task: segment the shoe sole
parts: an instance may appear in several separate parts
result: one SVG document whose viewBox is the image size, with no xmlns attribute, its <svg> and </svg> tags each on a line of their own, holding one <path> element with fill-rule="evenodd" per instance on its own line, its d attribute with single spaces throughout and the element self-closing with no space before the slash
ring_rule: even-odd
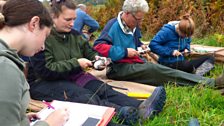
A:
<svg viewBox="0 0 224 126">
<path fill-rule="evenodd" d="M 148 118 L 152 118 L 160 112 L 162 111 L 166 101 L 166 92 L 164 87 L 160 86 L 161 87 L 156 87 L 149 99 L 148 100 L 147 99 L 148 103 L 146 101 L 147 107 L 146 106 L 147 110 L 143 117 L 144 119 Z"/>
</svg>

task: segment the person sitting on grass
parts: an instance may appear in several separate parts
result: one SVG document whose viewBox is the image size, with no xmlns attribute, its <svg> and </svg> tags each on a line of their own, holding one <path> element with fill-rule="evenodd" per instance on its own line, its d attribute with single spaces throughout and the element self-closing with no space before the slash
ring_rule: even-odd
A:
<svg viewBox="0 0 224 126">
<path fill-rule="evenodd" d="M 90 40 L 93 35 L 93 31 L 94 33 L 99 27 L 99 23 L 89 15 L 87 13 L 87 9 L 86 5 L 82 4 L 79 4 L 77 9 L 75 11 L 77 16 L 75 20 L 74 19 L 74 24 L 72 29 L 71 32 L 78 35 L 82 35 L 88 40 Z M 86 25 L 89 29 L 87 30 L 83 30 L 83 29 Z"/>
<path fill-rule="evenodd" d="M 193 35 L 195 28 L 195 24 L 193 20 L 190 16 L 189 14 L 185 14 L 180 21 L 172 21 L 167 24 L 164 25 L 161 29 L 154 37 L 151 41 L 149 45 L 151 51 L 159 55 L 159 60 L 158 62 L 163 65 L 190 73 L 194 73 L 198 75 L 202 76 L 209 72 L 210 70 L 214 68 L 214 57 L 212 56 L 205 56 L 194 59 L 189 60 L 185 59 L 185 56 L 189 55 L 190 51 L 190 44 L 192 40 L 191 37 Z"/>
<path fill-rule="evenodd" d="M 162 111 L 166 98 L 166 93 L 164 87 L 156 87 L 151 96 L 147 99 L 143 101 L 132 98 L 125 95 L 112 89 L 112 87 L 102 81 L 101 81 L 94 76 L 84 71 L 86 69 L 93 66 L 93 60 L 104 59 L 105 63 L 98 66 L 101 68 L 105 68 L 107 64 L 105 57 L 100 57 L 97 52 L 92 49 L 89 45 L 88 41 L 84 40 L 82 36 L 72 34 L 71 30 L 73 26 L 73 21 L 75 20 L 76 16 L 74 12 L 76 8 L 71 0 L 52 0 L 50 11 L 54 22 L 54 26 L 52 29 L 50 34 L 47 38 L 45 44 L 45 50 L 38 53 L 29 60 L 31 60 L 30 64 L 33 69 L 35 73 L 36 80 L 30 83 L 30 90 L 32 98 L 38 100 L 52 100 L 56 99 L 64 100 L 72 102 L 77 102 L 72 92 L 80 92 L 79 97 L 86 93 L 76 90 L 78 88 L 70 88 L 69 84 L 78 86 L 82 91 L 82 88 L 91 92 L 93 95 L 89 97 L 86 102 L 82 101 L 84 103 L 88 103 L 112 107 L 114 107 L 117 113 L 119 119 L 124 120 L 124 124 L 132 125 L 130 124 L 136 123 L 138 119 L 143 118 L 151 118 L 155 115 Z M 66 87 L 70 92 L 64 90 Z M 65 96 L 65 91 L 66 93 L 66 99 Z"/>
<path fill-rule="evenodd" d="M 8 0 L 4 5 L 0 14 L 0 78 L 0 121 L 2 126 L 30 126 L 30 120 L 33 118 L 37 118 L 37 115 L 32 113 L 26 114 L 26 112 L 30 99 L 29 86 L 24 76 L 23 72 L 24 66 L 23 61 L 19 58 L 18 53 L 27 56 L 31 56 L 42 49 L 44 44 L 45 38 L 49 35 L 51 27 L 53 23 L 49 13 L 44 7 L 40 1 L 36 0 Z M 62 126 L 69 118 L 69 111 L 65 108 L 54 111 L 45 120 L 36 122 L 33 126 Z"/>
<path fill-rule="evenodd" d="M 146 50 L 146 46 L 140 41 L 141 35 L 139 26 L 140 26 L 144 18 L 145 14 L 149 9 L 147 1 L 143 0 L 125 0 L 123 6 L 123 11 L 119 12 L 117 18 L 114 18 L 109 21 L 108 22 L 102 31 L 100 36 L 94 43 L 94 48 L 100 55 L 111 58 L 114 64 L 110 64 L 106 74 L 109 79 L 128 81 L 131 81 L 145 84 L 158 86 L 163 85 L 169 82 L 176 85 L 183 86 L 189 86 L 189 85 L 193 86 L 200 83 L 212 87 L 220 88 L 224 88 L 224 74 L 215 79 L 203 77 L 198 75 L 192 74 L 177 70 L 158 64 L 154 64 L 150 62 L 145 62 L 144 58 L 142 58 L 140 54 L 137 50 L 138 47 L 141 47 Z"/>
</svg>

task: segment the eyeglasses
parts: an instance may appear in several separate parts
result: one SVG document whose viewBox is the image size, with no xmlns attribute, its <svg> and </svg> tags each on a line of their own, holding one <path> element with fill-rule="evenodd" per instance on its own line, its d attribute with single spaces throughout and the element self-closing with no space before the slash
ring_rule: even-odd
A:
<svg viewBox="0 0 224 126">
<path fill-rule="evenodd" d="M 132 17 L 138 22 L 140 22 L 144 20 L 143 18 L 138 18 L 132 13 L 131 12 Z"/>
</svg>

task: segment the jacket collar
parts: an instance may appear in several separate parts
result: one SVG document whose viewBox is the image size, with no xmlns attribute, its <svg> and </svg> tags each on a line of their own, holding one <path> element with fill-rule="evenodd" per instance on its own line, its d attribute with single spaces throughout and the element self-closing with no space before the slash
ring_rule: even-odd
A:
<svg viewBox="0 0 224 126">
<path fill-rule="evenodd" d="M 19 57 L 15 49 L 10 49 L 10 48 L 4 41 L 0 39 L 0 56 L 4 56 L 13 61 L 19 68 L 19 69 L 23 71 L 23 70 L 25 67 L 24 61 Z"/>
<path fill-rule="evenodd" d="M 135 27 L 133 30 L 133 31 L 126 25 L 125 21 L 122 20 L 121 17 L 123 13 L 123 11 L 122 11 L 120 12 L 119 13 L 117 19 L 120 27 L 125 34 L 129 34 L 133 35 L 136 29 Z"/>
<path fill-rule="evenodd" d="M 51 33 L 54 37 L 55 36 L 56 39 L 61 42 L 62 40 L 64 42 L 68 40 L 68 38 L 71 33 L 69 31 L 68 33 L 64 32 L 57 32 L 55 28 L 52 28 Z"/>
</svg>

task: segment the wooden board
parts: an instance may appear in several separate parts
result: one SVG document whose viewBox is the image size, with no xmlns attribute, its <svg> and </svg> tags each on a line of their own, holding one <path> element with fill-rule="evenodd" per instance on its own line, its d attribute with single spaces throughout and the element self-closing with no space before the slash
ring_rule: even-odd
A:
<svg viewBox="0 0 224 126">
<path fill-rule="evenodd" d="M 38 112 L 44 108 L 48 106 L 46 105 L 41 101 L 31 99 L 31 100 L 28 107 L 27 111 L 30 112 Z"/>
<path fill-rule="evenodd" d="M 211 55 L 215 57 L 216 62 L 219 62 L 224 63 L 224 47 L 215 47 L 211 46 L 197 45 L 191 45 L 191 51 L 192 49 L 191 55 L 193 58 L 196 57 L 194 58 L 199 57 L 205 55 Z"/>
<path fill-rule="evenodd" d="M 191 57 L 195 58 L 198 57 L 206 55 L 213 55 L 215 57 L 215 61 L 220 63 L 224 63 L 224 47 L 220 47 L 208 46 L 195 44 L 191 44 Z M 146 41 L 142 41 L 144 44 L 148 46 L 150 42 Z M 155 56 L 153 56 L 153 58 L 158 60 L 158 56 L 155 54 L 152 55 L 156 55 Z M 203 51 L 194 51 L 196 50 L 199 49 Z M 154 58 L 155 57 L 157 58 Z"/>
<path fill-rule="evenodd" d="M 106 77 L 106 70 L 101 71 L 91 70 L 88 72 L 90 73 L 97 77 L 106 83 L 107 83 L 112 86 L 114 86 L 114 88 L 112 88 L 122 93 L 127 94 L 129 92 L 146 93 L 152 93 L 155 88 L 156 87 L 144 84 L 134 82 L 124 81 L 111 80 Z"/>
<path fill-rule="evenodd" d="M 131 92 L 134 93 L 152 93 L 155 88 L 154 86 L 147 85 L 139 83 L 124 81 L 120 81 L 108 80 L 110 81 L 106 81 L 109 85 L 114 86 L 113 90 L 114 89 L 122 93 L 127 94 Z"/>
</svg>

